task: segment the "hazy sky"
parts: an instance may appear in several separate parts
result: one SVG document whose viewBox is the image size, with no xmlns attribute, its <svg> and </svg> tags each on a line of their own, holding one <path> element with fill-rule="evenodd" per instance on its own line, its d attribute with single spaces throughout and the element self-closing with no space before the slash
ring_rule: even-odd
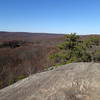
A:
<svg viewBox="0 0 100 100">
<path fill-rule="evenodd" d="M 100 33 L 100 0 L 0 0 L 0 30 L 3 31 L 18 31 L 37 32 L 48 32 L 65 33 L 73 32 L 82 33 Z"/>
</svg>

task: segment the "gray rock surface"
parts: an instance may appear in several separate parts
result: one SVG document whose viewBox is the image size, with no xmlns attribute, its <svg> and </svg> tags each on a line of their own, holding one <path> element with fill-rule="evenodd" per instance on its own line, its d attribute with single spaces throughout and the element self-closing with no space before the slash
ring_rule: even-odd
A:
<svg viewBox="0 0 100 100">
<path fill-rule="evenodd" d="M 49 71 L 35 74 L 10 86 L 1 90 L 0 91 L 0 100 L 100 100 L 100 64 L 98 63 L 74 63 L 70 64 L 64 65 L 56 69 Z"/>
</svg>

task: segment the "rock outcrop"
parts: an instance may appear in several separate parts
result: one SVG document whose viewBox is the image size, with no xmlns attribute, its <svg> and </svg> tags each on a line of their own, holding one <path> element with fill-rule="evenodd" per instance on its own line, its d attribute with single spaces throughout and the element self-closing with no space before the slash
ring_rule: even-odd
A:
<svg viewBox="0 0 100 100">
<path fill-rule="evenodd" d="M 100 64 L 98 63 L 74 63 L 70 64 L 64 65 L 60 67 L 53 70 L 48 71 L 40 73 L 38 73 L 29 77 L 14 84 L 1 90 L 0 91 L 0 100 L 100 100 Z"/>
</svg>

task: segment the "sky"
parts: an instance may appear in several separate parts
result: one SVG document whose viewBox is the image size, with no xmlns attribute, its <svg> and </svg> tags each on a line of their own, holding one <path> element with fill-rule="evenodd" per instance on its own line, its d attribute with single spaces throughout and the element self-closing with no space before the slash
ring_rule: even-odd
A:
<svg viewBox="0 0 100 100">
<path fill-rule="evenodd" d="M 99 34 L 100 32 L 100 0 L 0 0 L 0 31 L 10 31 L 35 32 L 39 32 L 58 33 L 66 33 L 75 32 L 81 34 L 90 34 L 94 33 Z"/>
</svg>

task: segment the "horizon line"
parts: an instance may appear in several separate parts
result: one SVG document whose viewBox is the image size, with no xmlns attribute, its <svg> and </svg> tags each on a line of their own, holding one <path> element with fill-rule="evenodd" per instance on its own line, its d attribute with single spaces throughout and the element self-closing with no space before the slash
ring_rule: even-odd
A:
<svg viewBox="0 0 100 100">
<path fill-rule="evenodd" d="M 99 31 L 97 34 L 97 32 L 95 33 L 86 33 L 74 32 L 67 32 L 69 33 L 65 32 L 60 33 L 62 32 L 37 32 L 25 31 L 0 31 L 1 32 L 16 33 L 28 33 L 32 34 L 30 33 L 43 34 L 63 34 L 61 35 L 66 34 L 76 33 L 78 35 L 100 35 Z"/>
</svg>

